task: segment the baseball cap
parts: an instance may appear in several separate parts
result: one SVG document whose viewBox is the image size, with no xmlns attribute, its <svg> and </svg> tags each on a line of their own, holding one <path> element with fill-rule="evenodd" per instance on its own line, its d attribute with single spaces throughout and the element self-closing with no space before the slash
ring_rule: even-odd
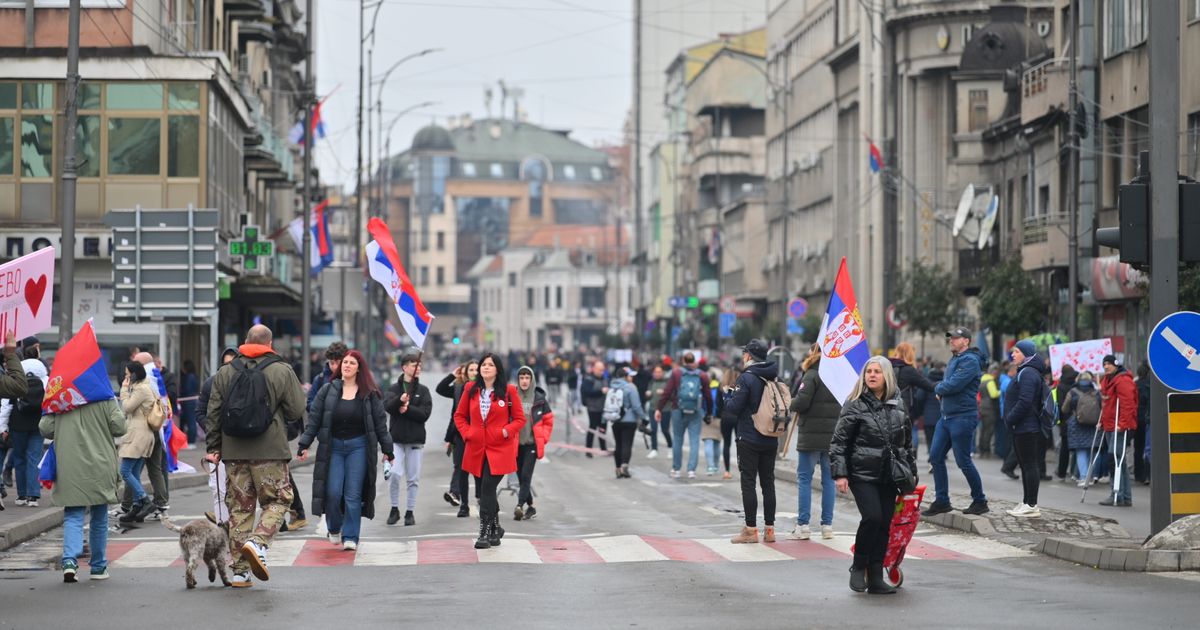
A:
<svg viewBox="0 0 1200 630">
<path fill-rule="evenodd" d="M 945 336 L 947 339 L 958 338 L 958 337 L 970 339 L 971 337 L 971 332 L 964 327 L 960 326 L 947 331 L 946 330 Z"/>
<path fill-rule="evenodd" d="M 1116 358 L 1114 354 L 1109 354 L 1104 356 L 1102 360 L 1102 364 L 1108 364 L 1110 363 L 1114 365 L 1120 365 Z"/>
<path fill-rule="evenodd" d="M 746 345 L 741 348 L 743 352 L 750 354 L 754 358 L 759 360 L 766 359 L 768 352 L 767 344 L 762 340 L 756 338 L 749 341 Z"/>
</svg>

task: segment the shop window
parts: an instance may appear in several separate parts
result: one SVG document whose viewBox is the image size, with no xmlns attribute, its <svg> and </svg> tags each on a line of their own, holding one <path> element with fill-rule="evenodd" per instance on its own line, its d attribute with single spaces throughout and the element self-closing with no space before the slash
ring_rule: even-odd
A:
<svg viewBox="0 0 1200 630">
<path fill-rule="evenodd" d="M 199 177 L 199 116 L 168 116 L 168 177 Z"/>
<path fill-rule="evenodd" d="M 108 175 L 157 175 L 160 171 L 160 152 L 161 118 L 108 118 Z"/>
<path fill-rule="evenodd" d="M 17 101 L 17 83 L 8 82 L 6 83 L 0 83 L 0 109 L 16 109 Z"/>
<path fill-rule="evenodd" d="M 200 88 L 199 84 L 193 83 L 171 83 L 168 88 L 168 109 L 175 110 L 198 110 L 200 107 Z"/>
<path fill-rule="evenodd" d="M 26 115 L 21 117 L 20 146 L 20 155 L 23 177 L 48 178 L 52 176 L 53 168 L 53 115 Z"/>
<path fill-rule="evenodd" d="M 100 173 L 101 129 L 101 118 L 97 115 L 79 115 L 77 119 L 76 140 L 76 157 L 77 177 L 99 177 Z"/>
<path fill-rule="evenodd" d="M 10 176 L 14 175 L 14 117 L 0 117 L 0 176 Z"/>
<path fill-rule="evenodd" d="M 159 83 L 110 83 L 106 85 L 107 109 L 111 111 L 126 110 L 163 110 L 163 86 Z"/>
<path fill-rule="evenodd" d="M 54 92 L 52 83 L 23 83 L 21 93 L 22 108 L 29 109 L 42 109 L 51 110 L 55 109 L 55 105 L 53 97 Z"/>
</svg>

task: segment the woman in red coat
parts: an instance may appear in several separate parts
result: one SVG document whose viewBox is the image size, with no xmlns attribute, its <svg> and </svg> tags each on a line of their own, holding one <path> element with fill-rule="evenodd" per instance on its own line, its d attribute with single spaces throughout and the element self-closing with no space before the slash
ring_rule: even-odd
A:
<svg viewBox="0 0 1200 630">
<path fill-rule="evenodd" d="M 475 476 L 480 498 L 480 533 L 474 548 L 484 549 L 499 545 L 504 532 L 498 522 L 499 506 L 497 498 L 497 486 L 504 475 L 516 472 L 519 433 L 526 422 L 517 388 L 506 381 L 504 367 L 499 357 L 487 352 L 480 361 L 476 380 L 466 385 L 454 415 L 455 424 L 465 443 L 462 470 Z"/>
</svg>

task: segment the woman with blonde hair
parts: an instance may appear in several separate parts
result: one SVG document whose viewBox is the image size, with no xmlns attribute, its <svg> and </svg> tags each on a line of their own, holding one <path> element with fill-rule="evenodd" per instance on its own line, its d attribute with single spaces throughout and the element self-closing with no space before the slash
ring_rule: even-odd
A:
<svg viewBox="0 0 1200 630">
<path fill-rule="evenodd" d="M 917 405 L 917 389 L 923 390 L 932 396 L 934 392 L 934 384 L 919 370 L 915 366 L 916 353 L 914 347 L 909 342 L 902 342 L 896 346 L 893 357 L 890 362 L 894 372 L 899 394 L 903 402 L 911 423 L 915 424 L 923 412 L 923 405 Z"/>
<path fill-rule="evenodd" d="M 874 355 L 864 366 L 857 383 L 837 422 L 830 448 L 831 467 L 838 493 L 852 493 L 862 518 L 857 531 L 849 587 L 856 592 L 868 591 L 874 594 L 894 594 L 895 588 L 884 581 L 882 564 L 888 543 L 890 525 L 900 485 L 915 485 L 917 478 L 909 416 L 903 410 L 896 378 L 889 359 Z M 898 480 L 892 473 L 899 467 L 904 477 Z"/>
</svg>

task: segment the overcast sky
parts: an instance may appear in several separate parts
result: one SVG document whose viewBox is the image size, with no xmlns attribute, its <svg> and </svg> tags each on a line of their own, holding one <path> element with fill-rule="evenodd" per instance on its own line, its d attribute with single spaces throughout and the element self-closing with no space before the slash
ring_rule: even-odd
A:
<svg viewBox="0 0 1200 630">
<path fill-rule="evenodd" d="M 533 123 L 574 130 L 572 136 L 590 145 L 598 141 L 619 141 L 632 90 L 632 3 L 627 0 L 385 0 L 379 14 L 375 37 L 374 72 L 378 77 L 398 59 L 429 47 L 445 50 L 407 61 L 393 72 L 382 93 L 385 125 L 402 109 L 427 100 L 441 103 L 403 116 L 395 126 L 391 142 L 393 154 L 407 148 L 416 130 L 433 120 L 444 125 L 447 117 L 470 113 L 476 120 L 485 116 L 484 87 L 493 87 L 492 115 L 498 115 L 500 96 L 497 80 L 525 89 L 522 105 Z M 315 155 L 325 183 L 353 183 L 356 156 L 355 109 L 357 104 L 358 0 L 320 0 L 315 16 L 317 35 L 317 92 L 322 96 L 333 92 L 321 111 L 329 137 L 318 143 Z"/>
</svg>

